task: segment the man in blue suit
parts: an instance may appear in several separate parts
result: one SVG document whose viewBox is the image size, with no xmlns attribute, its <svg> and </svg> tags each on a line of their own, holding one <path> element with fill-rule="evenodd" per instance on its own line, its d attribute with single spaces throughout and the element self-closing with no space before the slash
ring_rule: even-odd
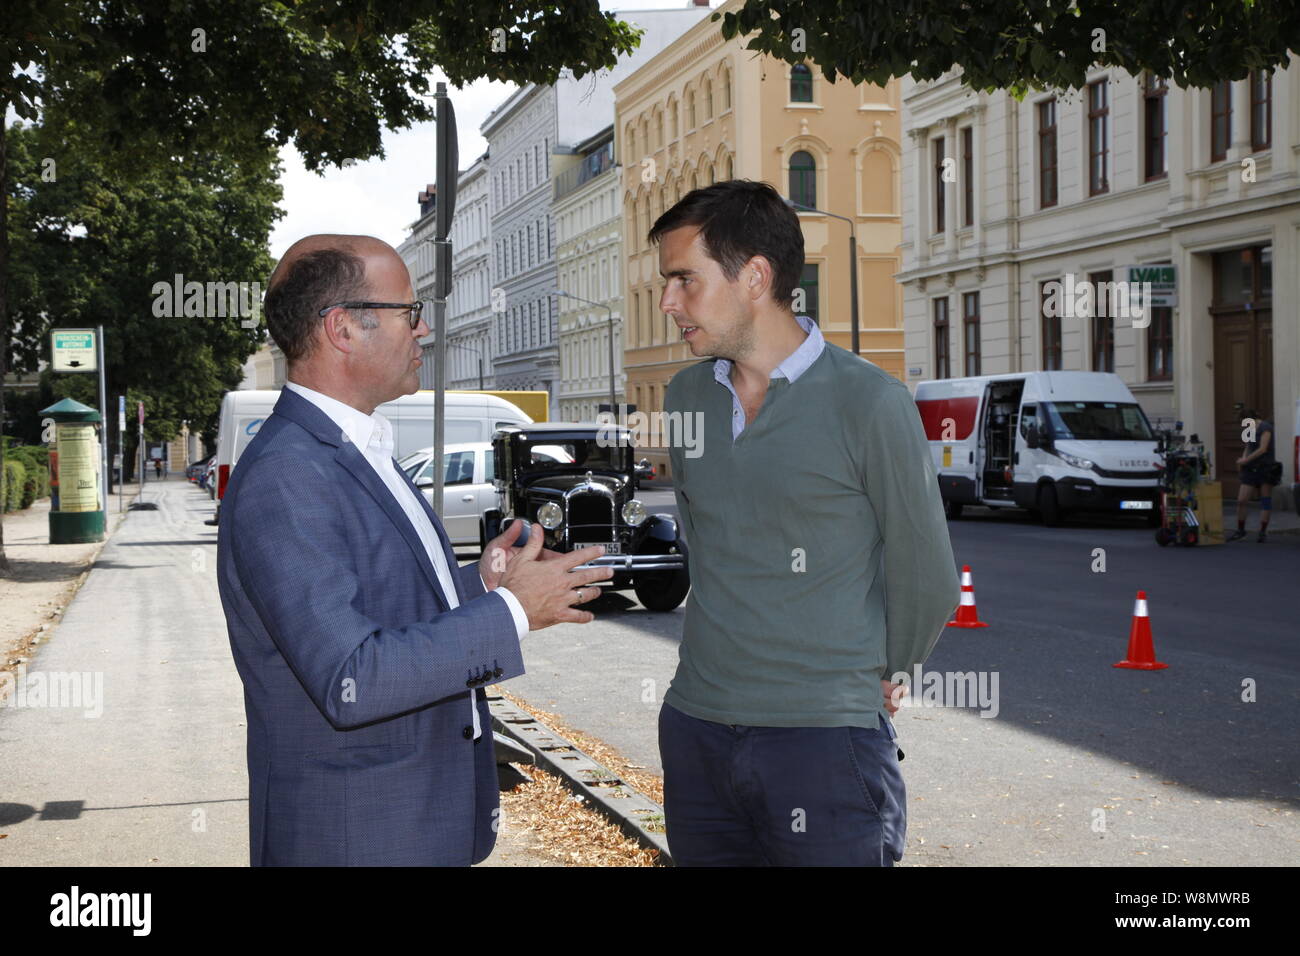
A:
<svg viewBox="0 0 1300 956">
<path fill-rule="evenodd" d="M 570 570 L 602 553 L 598 545 L 563 555 L 542 550 L 540 526 L 517 548 L 520 522 L 489 543 L 479 564 L 459 567 L 440 522 L 392 457 L 392 427 L 374 408 L 418 388 L 419 338 L 428 334 L 405 265 L 390 245 L 367 236 L 317 235 L 289 248 L 271 277 L 264 307 L 271 335 L 286 356 L 288 385 L 232 474 L 221 511 L 217 574 L 234 659 L 244 685 L 247 719 L 252 865 L 469 865 L 487 858 L 496 840 L 498 796 L 490 718 L 480 686 L 524 673 L 519 641 L 526 632 L 561 622 L 588 623 L 593 615 L 572 606 L 593 599 L 611 569 Z"/>
</svg>

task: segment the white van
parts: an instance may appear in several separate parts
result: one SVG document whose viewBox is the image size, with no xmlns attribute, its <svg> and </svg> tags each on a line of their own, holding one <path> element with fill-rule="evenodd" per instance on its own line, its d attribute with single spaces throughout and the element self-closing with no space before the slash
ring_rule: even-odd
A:
<svg viewBox="0 0 1300 956">
<path fill-rule="evenodd" d="M 215 495 L 219 507 L 231 473 L 239 457 L 272 411 L 280 396 L 279 390 L 239 390 L 226 393 L 220 407 L 216 456 Z M 449 391 L 445 393 L 444 444 L 489 441 L 496 429 L 506 425 L 530 425 L 534 421 L 514 405 L 497 396 Z M 395 446 L 394 457 L 400 460 L 413 452 L 430 445 L 434 438 L 435 390 L 421 390 L 380 405 L 376 410 L 393 424 Z"/>
<path fill-rule="evenodd" d="M 964 505 L 1023 508 L 1039 514 L 1045 525 L 1057 525 L 1068 510 L 1145 513 L 1151 525 L 1160 522 L 1159 477 L 1163 462 L 1156 452 L 1157 438 L 1147 418 L 1121 378 L 1111 373 L 1071 371 L 1017 373 L 919 382 L 914 395 L 931 448 L 946 513 L 957 519 Z"/>
</svg>

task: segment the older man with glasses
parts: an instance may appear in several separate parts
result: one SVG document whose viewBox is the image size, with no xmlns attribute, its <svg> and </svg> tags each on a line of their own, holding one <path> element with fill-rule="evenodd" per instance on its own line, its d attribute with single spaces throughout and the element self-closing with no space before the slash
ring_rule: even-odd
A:
<svg viewBox="0 0 1300 956">
<path fill-rule="evenodd" d="M 612 569 L 573 570 L 603 552 L 595 545 L 564 555 L 543 551 L 541 526 L 518 548 L 520 522 L 489 543 L 480 562 L 460 568 L 439 520 L 393 458 L 392 426 L 375 407 L 419 388 L 420 338 L 428 333 L 405 266 L 391 246 L 367 236 L 319 235 L 300 240 L 287 251 L 272 275 L 264 307 L 269 330 L 288 360 L 288 385 L 231 476 L 221 514 L 217 575 L 235 663 L 245 686 L 250 794 L 250 852 L 253 865 L 468 865 L 485 859 L 495 842 L 498 806 L 494 751 L 483 685 L 524 673 L 519 640 L 527 633 L 563 621 L 585 624 L 594 616 L 573 606 L 593 599 Z"/>
</svg>

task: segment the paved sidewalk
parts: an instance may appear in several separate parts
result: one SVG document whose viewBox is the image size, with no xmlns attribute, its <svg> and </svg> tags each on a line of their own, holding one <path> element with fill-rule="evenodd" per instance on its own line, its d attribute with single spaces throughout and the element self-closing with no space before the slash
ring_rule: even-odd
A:
<svg viewBox="0 0 1300 956">
<path fill-rule="evenodd" d="M 231 656 L 215 578 L 217 529 L 203 524 L 213 511 L 207 495 L 180 478 L 149 484 L 146 497 L 158 503 L 158 511 L 132 511 L 105 546 L 77 596 L 27 667 L 29 675 L 73 672 L 90 676 L 77 706 L 0 706 L 0 835 L 0 865 L 244 866 L 248 863 L 246 745 L 242 687 Z M 507 821 L 489 865 L 550 865 L 552 861 L 531 851 L 528 837 L 511 832 Z"/>
</svg>

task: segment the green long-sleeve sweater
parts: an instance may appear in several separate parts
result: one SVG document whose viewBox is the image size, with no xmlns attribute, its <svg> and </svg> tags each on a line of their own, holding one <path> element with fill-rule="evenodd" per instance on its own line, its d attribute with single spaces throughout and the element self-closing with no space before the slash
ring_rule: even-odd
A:
<svg viewBox="0 0 1300 956">
<path fill-rule="evenodd" d="M 763 726 L 878 726 L 883 707 L 880 680 L 925 662 L 959 600 L 959 585 L 934 469 L 916 408 L 907 387 L 878 368 L 827 342 L 822 354 L 794 381 L 771 378 L 761 410 L 732 443 L 732 395 L 714 378 L 713 359 L 688 367 L 672 378 L 665 397 L 665 412 L 703 415 L 699 457 L 687 457 L 682 441 L 669 442 L 677 502 L 688 546 L 691 581 L 678 668 L 664 700 L 690 716 L 723 723 Z"/>
</svg>

